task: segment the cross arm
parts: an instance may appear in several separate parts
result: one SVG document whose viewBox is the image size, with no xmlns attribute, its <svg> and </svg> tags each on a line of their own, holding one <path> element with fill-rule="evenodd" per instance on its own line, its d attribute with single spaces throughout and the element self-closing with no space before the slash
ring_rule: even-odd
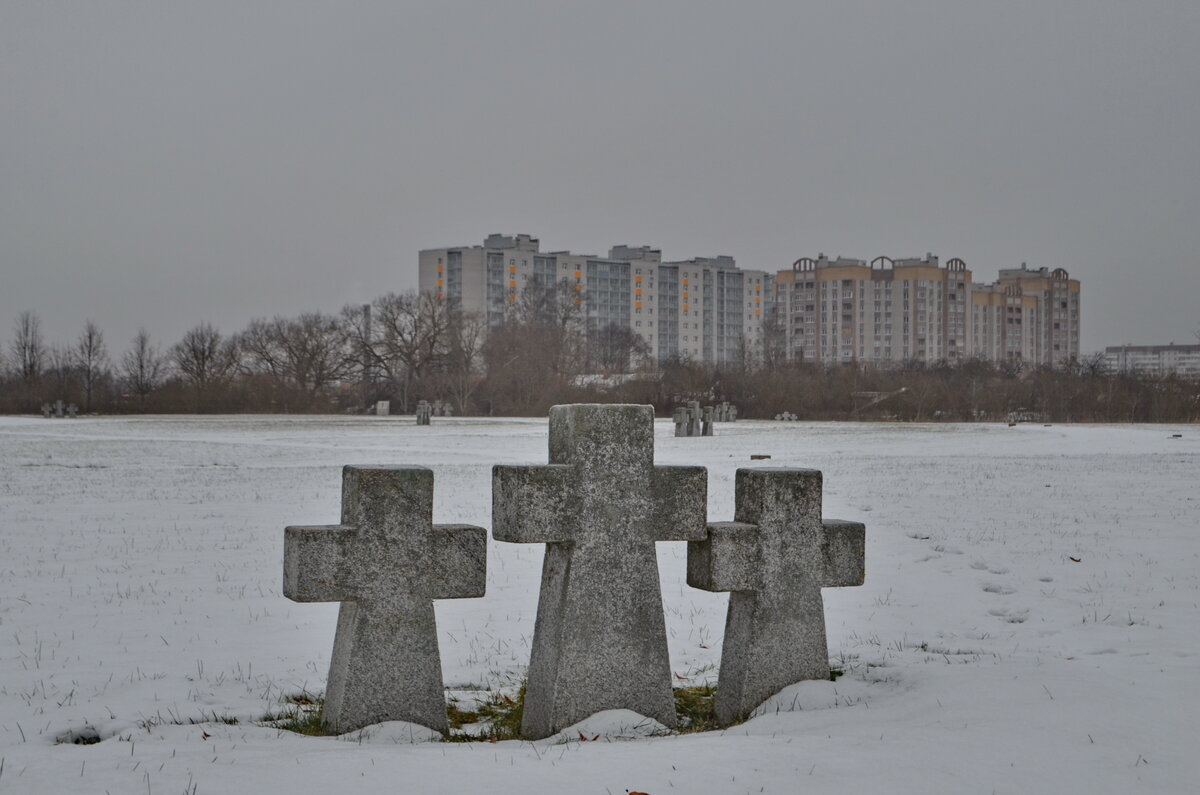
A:
<svg viewBox="0 0 1200 795">
<path fill-rule="evenodd" d="M 327 526 L 292 526 L 285 528 L 283 593 L 289 599 L 300 602 L 324 602 L 352 600 L 356 595 L 352 580 L 348 577 L 347 564 L 351 559 L 356 533 L 354 528 L 341 525 Z"/>
<path fill-rule="evenodd" d="M 484 596 L 486 583 L 487 532 L 485 528 L 469 525 L 441 524 L 433 526 L 430 577 L 431 588 L 430 599 L 480 597 Z"/>
<path fill-rule="evenodd" d="M 823 520 L 823 536 L 820 548 L 824 568 L 823 587 L 858 586 L 865 582 L 865 525 L 861 523 L 836 520 Z"/>
<path fill-rule="evenodd" d="M 572 541 L 572 528 L 577 522 L 576 490 L 571 482 L 574 474 L 573 467 L 565 465 L 516 466 L 495 465 L 493 469 L 493 501 L 492 532 L 495 540 L 522 543 L 548 543 Z"/>
<path fill-rule="evenodd" d="M 699 541 L 688 541 L 687 580 L 689 586 L 704 590 L 719 592 L 757 590 L 761 583 L 759 558 L 758 529 L 756 525 L 738 522 L 723 522 L 707 524 L 707 538 Z"/>
<path fill-rule="evenodd" d="M 702 541 L 708 535 L 707 516 L 707 471 L 705 467 L 693 466 L 655 466 L 652 471 L 651 488 L 653 523 L 656 533 L 655 540 L 675 540 Z"/>
</svg>

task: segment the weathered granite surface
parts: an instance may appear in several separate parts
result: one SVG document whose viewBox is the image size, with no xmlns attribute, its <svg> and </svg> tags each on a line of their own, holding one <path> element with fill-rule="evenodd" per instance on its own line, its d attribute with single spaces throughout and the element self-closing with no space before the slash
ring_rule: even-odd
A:
<svg viewBox="0 0 1200 795">
<path fill-rule="evenodd" d="M 822 475 L 820 471 L 800 469 L 739 469 L 736 474 L 735 522 L 709 523 L 707 539 L 688 544 L 688 584 L 708 591 L 731 591 L 715 705 L 716 716 L 724 725 L 736 721 L 785 686 L 807 679 L 827 679 L 830 674 L 821 588 L 863 584 L 865 573 L 865 528 L 864 524 L 821 519 Z"/>
<path fill-rule="evenodd" d="M 493 536 L 500 541 L 547 544 L 521 731 L 528 738 L 542 738 L 605 709 L 630 709 L 672 727 L 676 721 L 654 541 L 703 539 L 706 532 L 707 478 L 705 468 L 653 466 L 653 410 L 652 406 L 587 404 L 552 407 L 549 422 L 550 466 L 496 466 L 493 471 Z"/>
<path fill-rule="evenodd" d="M 324 722 L 341 733 L 382 721 L 410 721 L 445 733 L 448 728 L 432 599 L 484 596 L 487 531 L 470 525 L 432 525 L 433 471 L 420 467 L 347 467 L 343 469 L 342 524 L 334 526 L 288 527 L 285 531 L 283 595 L 298 602 L 341 602 L 324 707 Z"/>
</svg>

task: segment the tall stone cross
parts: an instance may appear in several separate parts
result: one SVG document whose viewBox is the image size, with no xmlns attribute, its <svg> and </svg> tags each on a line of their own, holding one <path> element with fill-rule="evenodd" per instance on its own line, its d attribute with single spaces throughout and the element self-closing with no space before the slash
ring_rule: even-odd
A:
<svg viewBox="0 0 1200 795">
<path fill-rule="evenodd" d="M 830 675 L 821 588 L 862 585 L 865 574 L 865 526 L 860 523 L 821 519 L 822 472 L 803 469 L 739 469 L 736 474 L 735 522 L 709 523 L 707 539 L 688 544 L 688 584 L 701 590 L 731 591 L 715 705 L 716 718 L 724 725 L 741 718 L 785 686 L 807 679 L 827 679 Z"/>
<path fill-rule="evenodd" d="M 433 472 L 423 467 L 347 467 L 343 469 L 342 524 L 333 526 L 288 527 L 285 531 L 284 596 L 299 602 L 341 602 L 324 705 L 324 723 L 341 733 L 382 721 L 404 720 L 446 733 L 448 728 L 435 618 L 431 600 L 484 596 L 486 576 L 486 529 L 467 525 L 432 525 Z"/>
<path fill-rule="evenodd" d="M 539 603 L 533 639 L 521 733 L 528 738 L 543 738 L 602 710 L 626 708 L 674 727 L 676 720 L 655 548 L 655 541 L 702 539 L 706 533 L 707 475 L 704 467 L 653 466 L 653 407 L 640 405 L 589 405 L 553 406 L 549 416 L 549 466 L 496 466 L 493 471 L 493 536 L 500 541 L 546 544 Z"/>
</svg>

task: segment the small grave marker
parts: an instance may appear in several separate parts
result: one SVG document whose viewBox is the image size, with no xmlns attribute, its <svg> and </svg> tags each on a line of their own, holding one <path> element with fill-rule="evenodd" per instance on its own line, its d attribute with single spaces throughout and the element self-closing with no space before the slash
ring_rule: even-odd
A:
<svg viewBox="0 0 1200 795">
<path fill-rule="evenodd" d="M 399 720 L 413 722 L 441 732 L 448 730 L 433 600 L 484 596 L 487 530 L 469 525 L 432 524 L 433 471 L 420 467 L 347 467 L 343 469 L 342 518 L 341 525 L 287 527 L 285 533 L 283 595 L 297 602 L 341 602 L 322 719 L 335 731 L 346 732 L 377 722 Z"/>
<path fill-rule="evenodd" d="M 715 707 L 717 719 L 725 725 L 743 716 L 785 686 L 807 679 L 827 679 L 830 675 L 821 588 L 860 585 L 864 582 L 865 526 L 859 523 L 821 519 L 822 477 L 820 471 L 799 469 L 739 469 L 736 474 L 735 522 L 709 523 L 707 539 L 688 544 L 688 584 L 706 591 L 731 591 Z"/>
</svg>

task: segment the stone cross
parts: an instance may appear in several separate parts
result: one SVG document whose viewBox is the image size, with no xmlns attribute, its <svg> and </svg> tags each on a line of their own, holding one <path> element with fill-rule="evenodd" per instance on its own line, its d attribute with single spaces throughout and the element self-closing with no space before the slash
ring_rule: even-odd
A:
<svg viewBox="0 0 1200 795">
<path fill-rule="evenodd" d="M 717 720 L 725 725 L 743 717 L 783 687 L 804 680 L 830 677 L 821 588 L 862 585 L 865 574 L 865 529 L 864 524 L 821 519 L 822 472 L 802 469 L 739 469 L 736 474 L 735 522 L 709 523 L 707 539 L 688 544 L 688 584 L 708 591 L 731 591 L 715 705 Z"/>
<path fill-rule="evenodd" d="M 417 402 L 416 413 L 416 425 L 430 425 L 430 419 L 432 412 L 432 406 L 425 400 L 421 400 Z"/>
<path fill-rule="evenodd" d="M 47 403 L 42 405 L 41 409 L 44 418 L 51 418 L 52 413 L 52 409 L 51 405 Z"/>
<path fill-rule="evenodd" d="M 62 400 L 57 400 L 54 405 L 55 411 L 55 416 L 58 418 L 64 418 L 64 404 Z"/>
<path fill-rule="evenodd" d="M 486 530 L 470 525 L 432 525 L 433 471 L 422 467 L 347 467 L 343 469 L 342 518 L 341 525 L 285 528 L 283 595 L 298 602 L 341 602 L 322 720 L 337 732 L 346 732 L 377 722 L 396 720 L 410 721 L 444 733 L 448 730 L 433 600 L 483 596 L 485 590 Z"/>
<path fill-rule="evenodd" d="M 699 401 L 688 401 L 688 436 L 700 436 L 702 431 L 701 426 L 701 411 Z"/>
<path fill-rule="evenodd" d="M 674 434 L 675 437 L 683 437 L 687 435 L 687 430 L 688 416 L 687 409 L 679 407 L 673 411 L 673 421 L 675 429 Z"/>
<path fill-rule="evenodd" d="M 72 403 L 67 406 L 67 414 L 69 418 L 76 418 L 77 416 L 78 409 L 76 405 Z"/>
<path fill-rule="evenodd" d="M 654 413 L 651 405 L 589 405 L 553 406 L 549 416 L 549 466 L 496 466 L 493 471 L 493 537 L 499 541 L 546 544 L 540 597 L 533 639 L 521 733 L 529 739 L 543 738 L 602 710 L 627 708 L 672 727 L 676 722 L 655 546 L 657 540 L 701 540 L 706 534 L 707 476 L 705 468 L 653 465 Z"/>
</svg>

